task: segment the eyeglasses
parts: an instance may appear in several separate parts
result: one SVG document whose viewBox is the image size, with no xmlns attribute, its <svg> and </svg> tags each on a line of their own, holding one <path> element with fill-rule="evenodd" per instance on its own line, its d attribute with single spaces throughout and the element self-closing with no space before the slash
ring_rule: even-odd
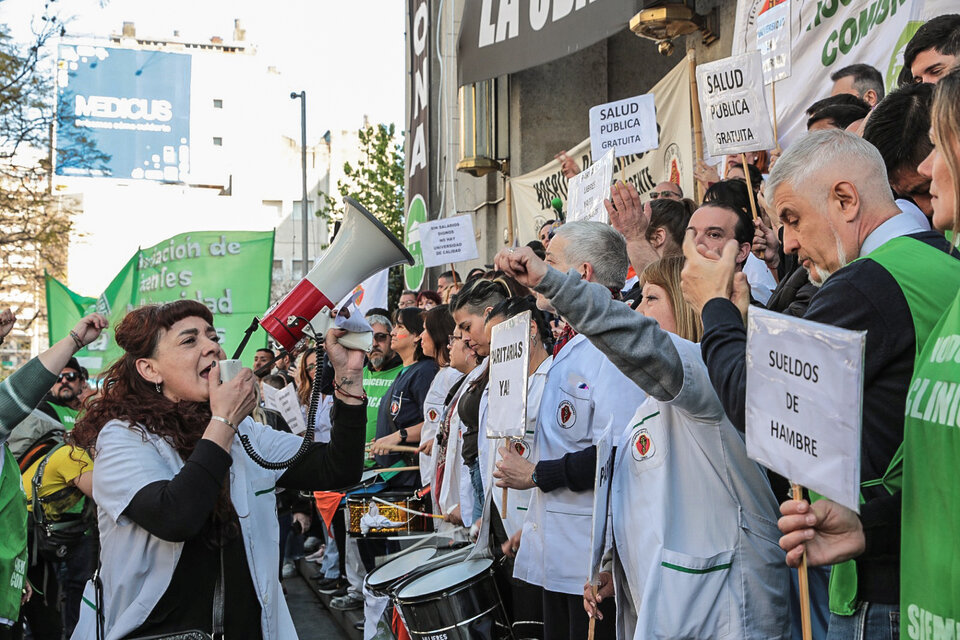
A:
<svg viewBox="0 0 960 640">
<path fill-rule="evenodd" d="M 386 341 L 390 339 L 390 334 L 382 332 L 375 332 L 373 335 L 375 341 L 381 342 Z"/>
<path fill-rule="evenodd" d="M 69 372 L 65 373 L 61 373 L 58 377 L 58 382 L 73 382 L 79 378 L 79 374 L 75 372 Z"/>
<path fill-rule="evenodd" d="M 680 196 L 678 193 L 670 191 L 661 191 L 659 192 L 653 191 L 648 194 L 651 199 L 666 198 L 674 197 L 679 198 Z"/>
<path fill-rule="evenodd" d="M 448 338 L 448 343 L 451 347 L 452 346 L 456 343 L 456 341 L 464 339 L 461 337 L 463 336 L 449 335 Z"/>
</svg>

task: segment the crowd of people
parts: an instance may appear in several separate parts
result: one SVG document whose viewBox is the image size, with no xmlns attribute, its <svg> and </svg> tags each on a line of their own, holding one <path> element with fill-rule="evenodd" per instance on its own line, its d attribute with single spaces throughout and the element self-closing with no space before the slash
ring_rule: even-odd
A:
<svg viewBox="0 0 960 640">
<path fill-rule="evenodd" d="M 960 449 L 957 364 L 960 341 L 960 71 L 960 15 L 943 15 L 922 25 L 905 49 L 901 86 L 886 95 L 879 71 L 860 63 L 833 73 L 834 91 L 808 108 L 808 133 L 787 146 L 697 167 L 699 202 L 668 181 L 644 193 L 618 180 L 605 203 L 611 223 L 547 220 L 529 245 L 501 250 L 488 268 L 440 273 L 436 290 L 402 291 L 395 309 L 370 309 L 371 346 L 365 353 L 340 344 L 345 332 L 335 328 L 297 355 L 259 348 L 252 368 L 221 381 L 219 362 L 226 358 L 206 305 L 187 300 L 132 309 L 113 331 L 124 352 L 93 386 L 74 355 L 108 327 L 96 313 L 0 384 L 0 441 L 5 443 L 0 498 L 0 639 L 212 637 L 295 639 L 281 579 L 314 562 L 317 587 L 337 610 L 363 609 L 364 638 L 408 637 L 390 599 L 369 589 L 364 578 L 405 547 L 403 536 L 367 535 L 396 525 L 374 508 L 402 501 L 408 514 L 426 516 L 427 530 L 496 555 L 502 623 L 483 637 L 511 638 L 801 638 L 798 565 L 807 562 L 813 638 L 960 638 L 960 570 L 953 536 L 960 524 L 954 468 Z M 865 333 L 859 514 L 820 496 L 791 497 L 787 480 L 749 460 L 746 450 L 746 316 L 751 306 Z M 493 327 L 525 312 L 530 314 L 526 433 L 509 441 L 488 438 L 490 353 Z M 594 513 L 598 440 L 615 444 L 608 512 Z M 310 440 L 262 397 L 293 384 Z M 593 521 L 606 517 L 610 531 L 599 567 L 591 567 Z M 0 312 L 0 342 L 16 319 Z M 561 169 L 570 177 L 578 166 L 561 152 Z"/>
</svg>

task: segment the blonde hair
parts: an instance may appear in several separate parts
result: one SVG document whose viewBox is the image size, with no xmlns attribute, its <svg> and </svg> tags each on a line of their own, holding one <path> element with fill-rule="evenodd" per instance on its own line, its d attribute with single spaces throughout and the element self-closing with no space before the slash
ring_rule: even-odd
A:
<svg viewBox="0 0 960 640">
<path fill-rule="evenodd" d="M 953 213 L 952 244 L 957 247 L 960 233 L 960 217 L 956 208 L 960 208 L 960 160 L 955 151 L 960 145 L 960 72 L 955 70 L 945 76 L 937 83 L 931 113 L 932 135 L 935 146 L 943 157 L 953 182 L 955 211 Z"/>
<path fill-rule="evenodd" d="M 699 342 L 703 333 L 701 318 L 688 303 L 684 300 L 681 289 L 681 274 L 685 258 L 681 256 L 666 256 L 650 264 L 644 269 L 639 278 L 641 285 L 650 284 L 662 287 L 668 296 L 674 316 L 677 336 L 693 342 Z"/>
</svg>

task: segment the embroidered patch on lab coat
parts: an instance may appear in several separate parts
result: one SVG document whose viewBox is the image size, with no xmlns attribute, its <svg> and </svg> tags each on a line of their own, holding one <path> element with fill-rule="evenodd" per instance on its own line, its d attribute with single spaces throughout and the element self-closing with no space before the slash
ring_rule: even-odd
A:
<svg viewBox="0 0 960 640">
<path fill-rule="evenodd" d="M 561 427 L 567 429 L 571 428 L 576 422 L 577 417 L 574 405 L 569 400 L 564 400 L 560 402 L 558 409 L 557 416 L 558 423 Z"/>
<path fill-rule="evenodd" d="M 639 462 L 651 458 L 655 453 L 655 446 L 652 438 L 646 429 L 639 429 L 633 436 L 631 440 L 631 449 L 634 459 Z"/>
</svg>

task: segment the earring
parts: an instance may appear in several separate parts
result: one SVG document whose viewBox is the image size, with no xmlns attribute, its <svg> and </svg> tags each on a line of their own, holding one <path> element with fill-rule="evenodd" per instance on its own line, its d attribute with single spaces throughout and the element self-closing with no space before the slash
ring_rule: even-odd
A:
<svg viewBox="0 0 960 640">
<path fill-rule="evenodd" d="M 159 382 L 155 382 L 155 386 L 157 393 L 162 393 L 161 389 L 160 384 Z"/>
</svg>

